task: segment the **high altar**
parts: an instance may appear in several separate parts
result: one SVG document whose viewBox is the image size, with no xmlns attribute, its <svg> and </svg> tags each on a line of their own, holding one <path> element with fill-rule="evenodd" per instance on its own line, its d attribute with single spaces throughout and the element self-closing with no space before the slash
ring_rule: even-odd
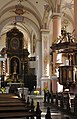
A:
<svg viewBox="0 0 77 119">
<path fill-rule="evenodd" d="M 24 39 L 22 32 L 20 31 L 15 27 L 14 28 L 7 32 L 6 35 L 6 46 L 5 50 L 7 55 L 6 66 L 6 73 L 8 74 L 7 77 L 6 82 L 8 83 L 4 84 L 4 82 L 5 82 L 3 78 L 3 86 L 8 85 L 10 86 L 11 92 L 15 92 L 13 91 L 20 87 L 26 87 L 30 89 L 31 90 L 33 89 L 36 81 L 36 77 L 34 76 L 30 76 L 29 71 L 29 59 L 28 57 L 29 53 L 27 49 L 24 49 L 24 43 L 23 39 Z"/>
</svg>

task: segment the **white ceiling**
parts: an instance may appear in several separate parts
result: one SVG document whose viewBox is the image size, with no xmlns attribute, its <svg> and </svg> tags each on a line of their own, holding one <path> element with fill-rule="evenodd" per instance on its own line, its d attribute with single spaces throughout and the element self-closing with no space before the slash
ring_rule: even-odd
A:
<svg viewBox="0 0 77 119">
<path fill-rule="evenodd" d="M 57 10 L 57 5 L 61 5 L 60 6 L 62 21 L 62 25 L 67 25 L 65 26 L 69 25 L 73 29 L 74 24 L 74 20 L 73 15 L 74 17 L 73 8 L 73 0 L 0 0 L 0 34 L 2 35 L 4 34 L 13 27 L 14 27 L 15 24 L 14 24 L 16 21 L 16 25 L 25 35 L 25 30 L 27 34 L 30 35 L 32 31 L 36 32 L 36 26 L 38 30 L 39 30 L 45 27 L 46 24 L 46 27 L 50 27 L 48 26 L 49 24 L 49 19 L 51 19 L 51 15 L 55 12 L 59 12 Z M 16 9 L 16 5 L 20 5 L 20 3 L 23 8 L 21 11 L 17 10 Z M 23 14 L 17 15 L 19 14 L 15 12 L 18 11 L 22 13 L 23 11 Z M 19 20 L 20 18 L 20 22 Z M 24 20 L 21 20 L 22 19 Z"/>
</svg>

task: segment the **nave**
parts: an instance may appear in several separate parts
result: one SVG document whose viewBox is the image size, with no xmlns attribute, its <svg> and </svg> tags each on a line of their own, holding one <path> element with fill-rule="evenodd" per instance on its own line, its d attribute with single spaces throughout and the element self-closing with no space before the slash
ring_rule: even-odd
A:
<svg viewBox="0 0 77 119">
<path fill-rule="evenodd" d="M 58 108 L 53 104 L 48 103 L 44 103 L 44 97 L 40 95 L 38 96 L 30 96 L 34 99 L 35 107 L 38 101 L 39 103 L 40 101 L 40 108 L 42 112 L 41 115 L 41 119 L 45 119 L 45 116 L 47 112 L 47 109 L 49 106 L 51 114 L 51 119 L 77 119 L 77 117 L 73 115 L 70 113 L 63 111 Z"/>
<path fill-rule="evenodd" d="M 29 117 L 27 116 L 34 115 L 30 112 L 27 111 L 30 110 L 31 107 L 26 103 L 27 100 L 26 98 L 26 101 L 25 101 L 21 99 L 17 96 L 13 94 L 4 94 L 6 93 L 2 94 L 4 93 L 0 94 L 0 119 L 33 119 L 32 117 L 27 118 Z M 44 97 L 41 95 L 36 96 L 38 95 L 28 95 L 26 96 L 30 99 L 28 100 L 30 103 L 33 98 L 35 108 L 33 109 L 36 110 L 37 104 L 38 101 L 39 103 L 39 105 L 41 112 L 42 110 L 41 114 L 41 118 L 39 118 L 35 116 L 34 119 L 42 119 L 46 119 L 45 116 L 47 113 L 47 108 L 50 108 L 51 118 L 52 119 L 77 119 L 76 116 L 74 116 L 70 114 L 63 112 L 60 110 L 57 109 L 59 108 L 54 108 L 56 107 L 52 104 L 44 103 Z"/>
</svg>

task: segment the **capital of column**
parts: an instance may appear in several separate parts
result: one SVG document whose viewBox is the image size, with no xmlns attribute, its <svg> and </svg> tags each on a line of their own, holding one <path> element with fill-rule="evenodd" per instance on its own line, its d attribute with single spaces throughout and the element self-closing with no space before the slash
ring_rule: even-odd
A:
<svg viewBox="0 0 77 119">
<path fill-rule="evenodd" d="M 49 29 L 41 29 L 41 32 L 45 33 L 49 33 L 50 32 Z"/>
<path fill-rule="evenodd" d="M 52 13 L 51 18 L 61 17 L 61 13 L 57 13 L 53 12 L 53 15 Z"/>
<path fill-rule="evenodd" d="M 41 42 L 41 39 L 37 39 L 36 42 Z"/>
</svg>

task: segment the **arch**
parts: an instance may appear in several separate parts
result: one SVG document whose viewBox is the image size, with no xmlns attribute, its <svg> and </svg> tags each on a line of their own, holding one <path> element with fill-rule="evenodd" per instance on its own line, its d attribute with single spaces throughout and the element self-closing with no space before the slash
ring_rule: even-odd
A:
<svg viewBox="0 0 77 119">
<path fill-rule="evenodd" d="M 39 39 L 40 41 L 40 29 L 38 27 L 34 22 L 29 19 L 25 17 L 24 18 L 25 25 L 26 25 L 30 26 L 35 32 L 38 40 Z M 3 28 L 7 23 L 15 21 L 15 17 L 13 16 L 14 17 L 10 17 L 1 22 L 0 27 L 0 35 Z"/>
<path fill-rule="evenodd" d="M 39 24 L 40 28 L 42 26 L 41 22 L 42 24 L 41 20 L 42 18 L 38 16 L 38 12 L 37 14 L 29 8 L 25 7 L 24 8 L 25 11 L 29 11 L 37 20 Z M 9 7 L 5 9 L 0 13 L 0 17 L 2 17 L 2 15 L 3 15 L 10 10 L 10 11 L 16 8 L 14 7 L 16 6 L 12 6 L 10 7 Z"/>
</svg>

